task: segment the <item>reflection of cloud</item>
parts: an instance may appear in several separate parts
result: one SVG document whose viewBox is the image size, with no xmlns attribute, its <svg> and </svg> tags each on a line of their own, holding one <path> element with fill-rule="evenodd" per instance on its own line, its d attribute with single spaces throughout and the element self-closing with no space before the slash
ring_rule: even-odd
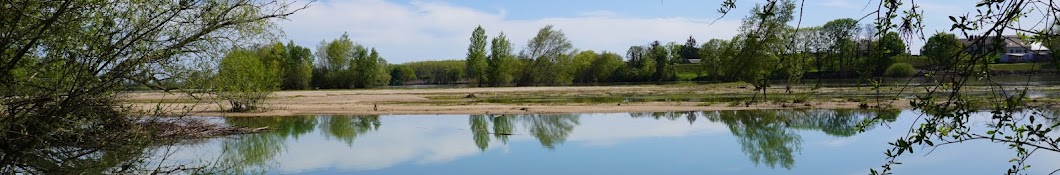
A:
<svg viewBox="0 0 1060 175">
<path fill-rule="evenodd" d="M 378 170 L 402 164 L 435 164 L 449 162 L 481 153 L 474 141 L 468 125 L 467 116 L 451 116 L 423 117 L 400 116 L 396 117 L 381 117 L 382 124 L 378 130 L 359 135 L 350 146 L 342 141 L 325 137 L 319 129 L 295 139 L 291 138 L 286 141 L 285 151 L 273 158 L 269 168 L 278 173 L 300 173 L 323 170 Z M 602 114 L 600 115 L 584 115 L 566 140 L 570 142 L 593 146 L 607 146 L 636 139 L 662 137 L 681 137 L 709 133 L 724 133 L 728 131 L 724 124 L 711 122 L 705 120 L 690 125 L 683 119 L 675 121 L 663 119 L 659 120 L 650 118 L 629 118 L 623 114 Z M 220 139 L 189 146 L 173 155 L 176 160 L 212 160 L 222 153 Z M 538 144 L 538 139 L 534 138 L 523 124 L 517 123 L 517 129 L 511 139 L 511 144 Z M 493 138 L 487 151 L 517 152 Z M 523 116 L 527 117 L 544 117 L 542 116 Z"/>
<path fill-rule="evenodd" d="M 444 163 L 462 157 L 473 155 L 479 152 L 471 138 L 469 132 L 460 128 L 467 125 L 465 121 L 459 120 L 454 120 L 455 116 L 448 116 L 435 118 L 385 118 L 382 127 L 376 132 L 366 134 L 356 140 L 351 148 L 340 142 L 326 141 L 319 139 L 304 139 L 313 141 L 289 143 L 287 153 L 275 159 L 282 162 L 278 168 L 280 171 L 294 173 L 320 169 L 365 170 L 381 169 L 408 162 L 427 163 Z"/>
<path fill-rule="evenodd" d="M 585 117 L 581 118 L 582 124 L 576 128 L 574 132 L 568 140 L 579 142 L 583 144 L 597 146 L 609 146 L 617 143 L 621 141 L 640 138 L 665 137 L 680 137 L 700 133 L 724 133 L 728 131 L 724 124 L 705 121 L 697 122 L 690 126 L 686 121 L 678 121 L 660 120 L 649 118 L 640 118 L 616 120 L 612 114 L 607 116 Z"/>
</svg>

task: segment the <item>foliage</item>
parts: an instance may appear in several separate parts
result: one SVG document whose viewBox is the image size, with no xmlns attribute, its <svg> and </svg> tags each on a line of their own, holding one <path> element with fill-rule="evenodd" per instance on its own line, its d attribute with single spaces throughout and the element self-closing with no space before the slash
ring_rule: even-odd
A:
<svg viewBox="0 0 1060 175">
<path fill-rule="evenodd" d="M 781 62 L 780 56 L 787 53 L 786 48 L 788 34 L 791 28 L 786 23 L 792 20 L 795 7 L 794 2 L 790 0 L 786 0 L 782 2 L 772 1 L 764 5 L 756 5 L 751 11 L 751 15 L 744 19 L 740 29 L 740 40 L 731 41 L 740 44 L 741 48 L 734 59 L 730 65 L 733 70 L 727 73 L 727 79 L 731 80 L 749 82 L 755 86 L 755 90 L 761 90 L 764 96 L 769 83 L 768 78 L 773 74 L 777 67 L 777 63 Z"/>
<path fill-rule="evenodd" d="M 905 63 L 894 63 L 886 69 L 885 73 L 883 75 L 887 76 L 896 77 L 908 77 L 915 76 L 917 73 L 916 69 L 911 64 Z"/>
<path fill-rule="evenodd" d="M 486 54 L 487 37 L 485 35 L 485 30 L 480 26 L 475 28 L 470 39 L 471 43 L 468 47 L 468 51 L 466 60 L 467 76 L 478 86 L 482 86 L 488 82 L 487 68 L 488 66 Z"/>
<path fill-rule="evenodd" d="M 712 39 L 702 45 L 700 52 L 701 63 L 708 67 L 707 75 L 713 79 L 717 80 L 725 75 L 724 71 L 728 71 L 728 67 L 723 65 L 729 62 L 733 55 L 735 57 L 735 50 L 731 43 L 728 41 L 720 39 Z"/>
<path fill-rule="evenodd" d="M 573 79 L 573 71 L 569 66 L 572 61 L 573 53 L 572 54 L 573 47 L 561 30 L 554 30 L 551 24 L 540 29 L 536 36 L 530 39 L 523 51 L 520 52 L 520 60 L 527 66 L 522 71 L 521 75 L 517 80 L 518 85 L 526 86 L 529 85 L 561 85 L 570 84 Z"/>
<path fill-rule="evenodd" d="M 403 65 L 397 65 L 391 67 L 390 75 L 391 77 L 390 81 L 390 85 L 403 85 L 410 81 L 416 80 L 417 78 L 415 71 L 409 66 Z"/>
<path fill-rule="evenodd" d="M 591 82 L 595 79 L 595 74 L 592 72 L 591 65 L 595 60 L 598 56 L 596 52 L 590 50 L 577 53 L 574 57 L 572 66 L 574 70 L 574 82 L 582 83 Z"/>
<path fill-rule="evenodd" d="M 497 37 L 493 38 L 491 42 L 490 54 L 487 58 L 487 65 L 488 63 L 487 72 L 488 75 L 486 79 L 488 81 L 490 86 L 501 86 L 509 84 L 513 81 L 513 75 L 518 67 L 520 67 L 512 54 L 512 48 L 511 44 L 506 37 L 504 33 L 500 33 Z"/>
<path fill-rule="evenodd" d="M 387 63 L 385 59 L 379 56 L 378 52 L 373 48 L 369 49 L 350 40 L 348 34 L 344 34 L 339 38 L 329 42 L 321 41 L 316 53 L 318 59 L 312 75 L 313 79 L 312 83 L 315 87 L 328 89 L 343 88 L 371 88 L 385 85 L 390 83 L 390 73 L 387 68 Z"/>
<path fill-rule="evenodd" d="M 389 73 L 386 68 L 388 63 L 383 58 L 379 56 L 378 52 L 373 48 L 367 56 L 363 55 L 359 55 L 354 58 L 356 65 L 354 68 L 354 76 L 356 77 L 354 87 L 359 88 L 372 88 L 387 85 L 390 81 L 391 78 Z M 357 53 L 363 53 L 362 51 Z"/>
<path fill-rule="evenodd" d="M 959 55 L 962 51 L 963 45 L 956 37 L 955 35 L 946 33 L 937 33 L 929 38 L 922 49 L 921 54 L 925 56 L 930 60 L 932 65 L 941 69 L 948 69 L 954 67 L 958 62 Z"/>
<path fill-rule="evenodd" d="M 445 60 L 443 61 L 424 61 L 412 62 L 401 64 L 402 66 L 406 66 L 413 70 L 417 76 L 417 79 L 431 84 L 453 84 L 461 79 L 452 79 L 455 77 L 465 78 L 466 72 L 461 72 L 457 75 L 450 74 L 451 70 L 458 70 L 463 71 L 467 63 L 463 60 Z"/>
<path fill-rule="evenodd" d="M 882 75 L 888 67 L 893 65 L 895 57 L 899 55 L 905 54 L 906 46 L 897 32 L 888 32 L 881 37 L 878 42 L 873 42 L 870 46 L 871 52 L 863 67 L 871 68 L 873 69 L 868 72 L 874 75 Z"/>
<path fill-rule="evenodd" d="M 134 83 L 153 89 L 171 92 L 185 87 L 185 92 L 194 92 L 205 89 L 208 80 L 198 80 L 207 72 L 211 72 L 220 52 L 238 46 L 253 44 L 272 36 L 268 34 L 274 31 L 272 20 L 285 17 L 296 11 L 283 2 L 270 1 L 231 0 L 227 1 L 6 1 L 0 4 L 0 20 L 4 25 L 0 39 L 0 112 L 0 174 L 144 174 L 169 170 L 169 167 L 141 167 L 146 164 L 144 147 L 164 139 L 154 137 L 156 132 L 140 123 L 148 119 L 129 117 L 149 115 L 180 115 L 166 112 L 140 113 L 132 112 L 115 101 L 123 84 Z"/>
<path fill-rule="evenodd" d="M 313 63 L 314 61 L 312 53 L 309 48 L 296 45 L 291 40 L 286 46 L 286 59 L 280 65 L 282 71 L 283 69 L 283 78 L 282 89 L 290 89 L 294 90 L 303 89 L 309 89 L 311 86 L 310 82 L 312 78 Z"/>
<path fill-rule="evenodd" d="M 316 52 L 317 62 L 314 69 L 312 85 L 316 87 L 325 89 L 344 88 L 350 88 L 354 85 L 353 65 L 353 60 L 355 55 L 362 55 L 364 48 L 350 40 L 347 34 L 343 34 L 340 38 L 335 39 L 329 42 L 321 41 Z"/>
<path fill-rule="evenodd" d="M 250 50 L 236 49 L 225 56 L 221 61 L 215 87 L 218 97 L 229 102 L 231 106 L 231 111 L 240 112 L 258 109 L 259 105 L 272 93 L 278 90 L 280 85 L 279 71 L 277 68 L 277 60 L 269 59 L 268 55 L 263 53 L 255 53 Z M 267 46 L 262 48 L 265 50 L 271 49 Z"/>
<path fill-rule="evenodd" d="M 673 63 L 671 60 L 670 49 L 662 45 L 660 45 L 659 41 L 654 41 L 649 48 L 650 50 L 648 54 L 651 60 L 653 59 L 656 67 L 651 77 L 651 81 L 665 81 L 673 79 L 674 75 L 673 67 Z"/>
</svg>

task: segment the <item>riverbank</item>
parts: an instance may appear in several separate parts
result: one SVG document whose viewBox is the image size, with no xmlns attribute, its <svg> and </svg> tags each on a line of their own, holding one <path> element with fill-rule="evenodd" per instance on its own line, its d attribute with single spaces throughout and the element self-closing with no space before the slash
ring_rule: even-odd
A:
<svg viewBox="0 0 1060 175">
<path fill-rule="evenodd" d="M 202 100 L 196 100 L 181 94 L 156 92 L 132 92 L 123 94 L 121 102 L 134 110 L 149 111 L 158 110 L 195 116 L 277 116 L 323 114 L 352 115 L 409 114 L 527 114 L 582 113 L 648 112 L 772 109 L 846 109 L 883 107 L 908 108 L 910 95 L 923 88 L 884 87 L 877 91 L 867 87 L 841 87 L 812 89 L 800 86 L 792 88 L 789 94 L 784 87 L 769 88 L 767 96 L 756 95 L 749 85 L 740 83 L 723 83 L 704 85 L 657 85 L 566 87 L 508 87 L 486 88 L 418 89 L 327 90 L 299 91 L 282 91 L 274 93 L 265 103 L 266 109 L 253 112 L 238 113 L 224 112 L 228 105 L 205 96 Z M 1060 91 L 1060 86 L 1036 86 L 1030 88 L 1037 94 L 1034 101 L 1051 102 L 1050 97 Z M 986 93 L 991 91 L 989 86 L 963 88 L 966 94 Z M 756 103 L 750 103 L 751 97 L 757 97 Z"/>
</svg>

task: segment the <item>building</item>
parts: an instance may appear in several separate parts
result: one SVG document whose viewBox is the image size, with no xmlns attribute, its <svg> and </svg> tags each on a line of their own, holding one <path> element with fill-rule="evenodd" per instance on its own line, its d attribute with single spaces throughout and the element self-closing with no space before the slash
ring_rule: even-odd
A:
<svg viewBox="0 0 1060 175">
<path fill-rule="evenodd" d="M 1051 60 L 1050 51 L 1040 43 L 1035 42 L 1025 41 L 1014 35 L 1004 35 L 1000 37 L 1004 43 L 1002 43 L 1002 52 L 996 62 L 1001 63 L 1038 62 Z M 967 51 L 971 53 L 980 52 L 985 52 L 983 45 L 984 46 L 991 46 L 996 40 L 985 37 L 981 45 L 976 43 L 978 39 L 976 35 L 971 37 L 966 39 L 960 39 L 960 42 L 963 43 Z"/>
</svg>

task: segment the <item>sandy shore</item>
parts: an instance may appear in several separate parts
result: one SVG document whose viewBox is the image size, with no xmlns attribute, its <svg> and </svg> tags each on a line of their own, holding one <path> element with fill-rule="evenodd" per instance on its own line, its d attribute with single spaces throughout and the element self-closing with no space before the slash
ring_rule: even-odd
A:
<svg viewBox="0 0 1060 175">
<path fill-rule="evenodd" d="M 295 91 L 283 91 L 275 93 L 265 102 L 266 109 L 253 112 L 238 113 L 224 112 L 227 106 L 224 102 L 213 100 L 195 100 L 182 94 L 157 92 L 132 92 L 122 94 L 123 103 L 135 110 L 148 111 L 162 111 L 197 116 L 275 116 L 325 114 L 347 115 L 410 114 L 533 114 L 556 113 L 599 113 L 733 110 L 814 108 L 823 109 L 858 108 L 861 102 L 853 102 L 840 99 L 818 99 L 801 103 L 781 102 L 762 102 L 747 106 L 738 102 L 722 102 L 714 103 L 681 101 L 663 102 L 575 103 L 577 102 L 515 104 L 511 103 L 488 103 L 478 100 L 513 94 L 518 94 L 524 97 L 545 98 L 561 98 L 590 95 L 605 96 L 620 94 L 627 96 L 646 96 L 664 94 L 729 95 L 748 95 L 754 92 L 742 85 L 736 84 L 722 85 L 657 86 L 610 86 L 588 87 L 515 87 L 481 88 L 426 89 L 333 90 Z M 882 104 L 903 107 L 909 103 L 905 100 L 886 100 Z M 814 92 L 831 93 L 849 91 L 844 89 L 819 89 Z M 878 104 L 873 101 L 868 104 L 874 105 Z M 475 97 L 467 98 L 470 93 Z M 776 89 L 777 94 L 783 90 Z"/>
</svg>

